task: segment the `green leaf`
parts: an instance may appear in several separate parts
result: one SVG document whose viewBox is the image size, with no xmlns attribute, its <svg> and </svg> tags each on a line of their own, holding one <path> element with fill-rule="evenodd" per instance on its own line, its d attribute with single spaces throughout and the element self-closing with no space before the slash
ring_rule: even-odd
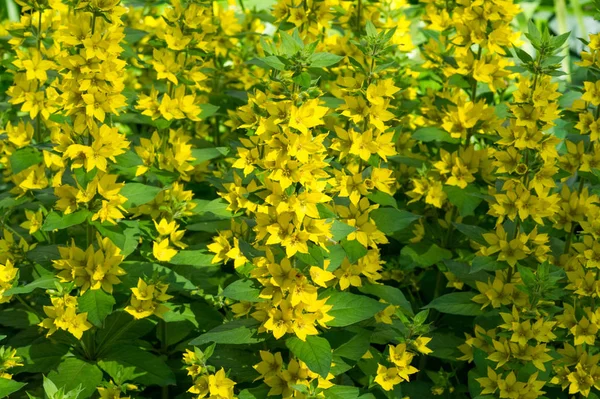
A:
<svg viewBox="0 0 600 399">
<path fill-rule="evenodd" d="M 139 225 L 139 221 L 136 220 L 132 221 L 127 221 L 123 220 L 115 225 L 106 224 L 102 224 L 97 221 L 92 222 L 93 225 L 103 237 L 109 238 L 116 246 L 120 248 L 123 256 L 127 256 L 134 252 L 139 244 L 139 239 L 141 232 Z"/>
<path fill-rule="evenodd" d="M 357 323 L 370 318 L 387 307 L 387 305 L 369 297 L 345 292 L 333 292 L 327 300 L 327 304 L 332 306 L 332 309 L 327 313 L 335 319 L 327 323 L 330 327 L 343 327 Z"/>
<path fill-rule="evenodd" d="M 258 59 L 271 68 L 282 71 L 285 71 L 285 64 L 276 56 L 272 55 L 270 56 L 264 57 L 258 58 Z"/>
<path fill-rule="evenodd" d="M 444 130 L 436 127 L 423 127 L 418 129 L 412 134 L 412 138 L 424 142 L 428 142 L 439 141 L 451 143 L 457 143 L 460 141 L 458 139 L 452 138 L 450 134 Z"/>
<path fill-rule="evenodd" d="M 258 321 L 252 319 L 241 319 L 228 322 L 213 329 L 208 332 L 201 335 L 190 342 L 189 345 L 201 345 L 212 342 L 219 344 L 233 344 L 237 345 L 246 344 L 252 344 L 264 341 L 264 339 L 256 337 Z"/>
<path fill-rule="evenodd" d="M 204 120 L 212 116 L 217 112 L 220 107 L 212 104 L 206 103 L 200 105 L 201 111 L 201 113 L 197 116 L 201 119 Z"/>
<path fill-rule="evenodd" d="M 60 215 L 59 213 L 52 211 L 47 215 L 45 219 L 41 229 L 44 231 L 50 231 L 63 229 L 77 225 L 82 224 L 87 218 L 91 213 L 87 210 L 83 209 L 66 215 Z"/>
<path fill-rule="evenodd" d="M 342 248 L 343 248 L 350 263 L 355 263 L 361 258 L 367 255 L 368 251 L 365 247 L 356 240 L 343 240 L 341 243 Z"/>
<path fill-rule="evenodd" d="M 286 345 L 291 352 L 308 366 L 310 370 L 320 375 L 321 377 L 326 378 L 330 371 L 332 359 L 332 351 L 329 343 L 325 338 L 311 335 L 306 337 L 306 341 L 302 341 L 296 336 L 288 338 L 286 341 Z"/>
<path fill-rule="evenodd" d="M 102 327 L 104 320 L 112 311 L 113 307 L 116 303 L 114 298 L 112 295 L 105 293 L 102 289 L 90 290 L 92 289 L 86 291 L 86 293 L 78 298 L 78 312 L 88 312 L 87 320 L 97 327 Z"/>
<path fill-rule="evenodd" d="M 11 379 L 0 378 L 0 398 L 6 398 L 10 395 L 18 391 L 26 385 L 26 383 L 21 383 Z"/>
<path fill-rule="evenodd" d="M 45 373 L 49 370 L 55 369 L 62 360 L 65 355 L 69 352 L 70 348 L 66 345 L 58 343 L 52 343 L 48 340 L 44 339 L 35 342 L 31 345 L 17 348 L 17 355 L 23 358 L 24 362 L 24 366 L 14 370 L 17 373 L 23 372 L 32 373 Z"/>
<path fill-rule="evenodd" d="M 325 399 L 357 399 L 360 394 L 359 388 L 351 386 L 335 385 L 328 389 L 323 392 Z"/>
<path fill-rule="evenodd" d="M 341 265 L 343 261 L 346 257 L 346 253 L 344 249 L 340 244 L 338 244 L 328 247 L 329 251 L 329 257 L 330 263 L 326 270 L 332 272 L 338 269 Z"/>
<path fill-rule="evenodd" d="M 228 219 L 232 218 L 233 214 L 228 210 L 229 204 L 225 201 L 220 198 L 211 201 L 198 199 L 192 201 L 197 204 L 195 208 L 191 211 L 195 214 L 200 215 L 210 213 L 221 218 Z"/>
<path fill-rule="evenodd" d="M 334 220 L 331 228 L 332 238 L 335 241 L 339 241 L 345 238 L 352 232 L 356 231 L 355 227 L 347 225 L 347 224 L 337 220 Z"/>
<path fill-rule="evenodd" d="M 497 261 L 493 258 L 485 256 L 476 256 L 473 260 L 471 266 L 470 273 L 475 273 L 482 270 L 488 271 L 492 271 L 504 269 L 507 265 L 503 263 Z"/>
<path fill-rule="evenodd" d="M 483 314 L 483 312 L 480 308 L 480 305 L 472 301 L 472 299 L 476 294 L 472 292 L 456 292 L 441 296 L 436 298 L 423 308 L 427 309 L 431 308 L 443 313 L 466 316 L 477 316 Z"/>
<path fill-rule="evenodd" d="M 302 72 L 302 73 L 292 78 L 294 79 L 291 79 L 301 87 L 306 89 L 310 87 L 311 83 L 311 75 L 306 72 Z"/>
<path fill-rule="evenodd" d="M 367 330 L 362 330 L 346 341 L 334 350 L 334 356 L 341 357 L 351 360 L 355 361 L 359 361 L 370 348 L 370 339 L 372 332 Z"/>
<path fill-rule="evenodd" d="M 449 201 L 452 205 L 456 206 L 459 212 L 462 217 L 473 215 L 475 210 L 479 204 L 483 201 L 483 197 L 477 196 L 480 192 L 474 185 L 469 185 L 463 189 L 456 186 L 444 186 L 443 189 L 446 193 Z"/>
<path fill-rule="evenodd" d="M 184 250 L 178 252 L 171 260 L 169 263 L 173 265 L 186 265 L 199 267 L 210 266 L 212 265 L 213 254 L 206 253 L 206 250 Z"/>
<path fill-rule="evenodd" d="M 151 186 L 139 183 L 126 183 L 122 189 L 120 190 L 120 194 L 127 198 L 127 201 L 124 205 L 125 208 L 130 208 L 145 204 L 153 200 L 156 196 L 162 189 L 158 187 Z"/>
<path fill-rule="evenodd" d="M 314 53 L 309 59 L 310 67 L 320 68 L 321 67 L 328 67 L 337 63 L 345 57 L 339 56 L 334 54 L 323 52 L 318 53 Z"/>
<path fill-rule="evenodd" d="M 414 262 L 423 267 L 429 267 L 443 260 L 452 258 L 452 253 L 448 250 L 440 247 L 436 244 L 430 244 L 422 242 L 421 243 L 411 244 L 403 247 L 401 251 L 401 255 L 410 257 Z"/>
<path fill-rule="evenodd" d="M 394 208 L 398 207 L 396 199 L 392 196 L 390 194 L 379 191 L 375 191 L 367 196 L 370 201 L 377 203 L 384 206 L 390 206 Z"/>
<path fill-rule="evenodd" d="M 221 295 L 227 298 L 239 301 L 260 302 L 264 300 L 259 297 L 260 293 L 260 289 L 254 287 L 253 281 L 249 280 L 237 280 L 231 284 L 226 287 L 223 291 Z"/>
<path fill-rule="evenodd" d="M 56 288 L 55 283 L 57 280 L 54 274 L 46 274 L 37 279 L 30 283 L 24 286 L 20 286 L 12 288 L 4 292 L 3 295 L 6 296 L 21 294 L 31 293 L 36 289 L 51 289 Z"/>
<path fill-rule="evenodd" d="M 420 218 L 421 217 L 406 211 L 388 207 L 380 208 L 374 210 L 369 214 L 375 223 L 378 229 L 387 235 L 392 235 L 397 232 L 405 229 L 410 226 L 411 223 Z"/>
<path fill-rule="evenodd" d="M 71 391 L 81 385 L 82 391 L 78 398 L 79 399 L 89 398 L 95 393 L 103 378 L 102 371 L 95 365 L 74 357 L 69 357 L 60 363 L 56 371 L 52 371 L 48 374 L 48 378 L 55 384 L 58 389 L 62 388 L 66 391 Z"/>
<path fill-rule="evenodd" d="M 145 385 L 156 385 L 161 386 L 174 385 L 176 382 L 175 377 L 172 371 L 162 359 L 136 346 L 130 345 L 118 345 L 113 347 L 104 355 L 98 365 L 109 374 L 112 375 L 120 366 L 134 375 L 133 381 Z"/>
<path fill-rule="evenodd" d="M 394 305 L 399 306 L 410 315 L 414 314 L 410 303 L 405 297 L 401 290 L 397 288 L 388 285 L 378 284 L 373 284 L 367 283 L 360 287 L 359 288 L 360 292 L 367 294 L 376 296 L 382 299 L 388 303 Z"/>
<path fill-rule="evenodd" d="M 462 224 L 460 223 L 453 223 L 457 230 L 458 230 L 470 239 L 482 245 L 488 245 L 484 238 L 483 239 L 483 234 L 487 233 L 487 231 L 479 226 Z"/>
<path fill-rule="evenodd" d="M 19 173 L 34 165 L 38 164 L 43 161 L 43 157 L 42 153 L 33 147 L 29 146 L 24 148 L 19 149 L 13 153 L 10 157 L 10 164 L 12 173 L 15 174 Z"/>
<path fill-rule="evenodd" d="M 224 156 L 229 153 L 229 148 L 225 147 L 215 147 L 211 148 L 198 148 L 192 150 L 192 156 L 196 159 L 190 163 L 193 165 L 198 165 L 204 162 Z"/>
</svg>

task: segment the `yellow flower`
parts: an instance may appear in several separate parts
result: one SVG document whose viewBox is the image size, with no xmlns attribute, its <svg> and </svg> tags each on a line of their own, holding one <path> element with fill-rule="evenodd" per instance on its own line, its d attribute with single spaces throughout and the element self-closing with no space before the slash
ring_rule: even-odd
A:
<svg viewBox="0 0 600 399">
<path fill-rule="evenodd" d="M 171 260 L 178 252 L 178 251 L 169 246 L 169 238 L 165 238 L 158 242 L 153 242 L 153 254 L 156 259 L 162 262 L 167 262 Z"/>
</svg>

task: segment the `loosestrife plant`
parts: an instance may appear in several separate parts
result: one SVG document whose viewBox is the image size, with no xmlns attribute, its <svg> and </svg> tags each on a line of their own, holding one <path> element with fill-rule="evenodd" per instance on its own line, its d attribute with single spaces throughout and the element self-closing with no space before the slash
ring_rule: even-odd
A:
<svg viewBox="0 0 600 399">
<path fill-rule="evenodd" d="M 599 333 L 600 251 L 600 35 L 580 38 L 585 50 L 563 59 L 573 35 L 552 33 L 546 24 L 530 22 L 524 32 L 517 28 L 523 10 L 515 0 L 290 0 L 258 1 L 158 0 L 9 0 L 19 16 L 0 23 L 0 263 L 0 397 L 21 398 L 375 399 L 408 398 L 546 399 L 600 396 Z M 562 65 L 574 60 L 568 76 Z"/>
</svg>

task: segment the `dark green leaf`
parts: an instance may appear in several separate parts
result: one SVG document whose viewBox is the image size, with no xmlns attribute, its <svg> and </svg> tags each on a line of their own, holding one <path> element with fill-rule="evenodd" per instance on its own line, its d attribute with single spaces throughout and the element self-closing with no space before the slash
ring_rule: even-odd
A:
<svg viewBox="0 0 600 399">
<path fill-rule="evenodd" d="M 396 232 L 401 231 L 409 227 L 411 223 L 420 218 L 421 217 L 406 211 L 388 207 L 374 209 L 370 214 L 370 215 L 379 230 L 388 235 L 392 235 Z"/>
<path fill-rule="evenodd" d="M 102 327 L 104 320 L 112 311 L 113 307 L 116 303 L 114 297 L 111 295 L 106 293 L 101 289 L 91 290 L 91 289 L 78 298 L 78 312 L 88 312 L 87 320 L 97 327 Z"/>
<path fill-rule="evenodd" d="M 241 319 L 228 322 L 215 328 L 191 341 L 189 345 L 201 345 L 212 342 L 219 344 L 233 344 L 237 345 L 258 343 L 265 339 L 256 338 L 258 321 L 252 319 Z"/>
<path fill-rule="evenodd" d="M 43 157 L 42 153 L 33 147 L 26 147 L 18 150 L 13 153 L 10 157 L 10 164 L 12 173 L 15 174 L 19 173 L 32 166 L 38 164 L 43 161 Z"/>
<path fill-rule="evenodd" d="M 128 201 L 124 204 L 125 208 L 137 207 L 137 206 L 145 204 L 153 200 L 156 196 L 162 189 L 158 187 L 151 186 L 139 183 L 126 183 L 122 189 L 120 190 L 120 194 L 124 196 Z"/>
<path fill-rule="evenodd" d="M 260 289 L 255 287 L 251 280 L 237 280 L 228 286 L 224 289 L 221 295 L 227 298 L 239 301 L 260 302 L 264 300 L 259 297 L 260 293 Z"/>
<path fill-rule="evenodd" d="M 66 215 L 60 215 L 59 213 L 52 211 L 47 215 L 45 219 L 41 229 L 44 231 L 50 231 L 64 229 L 73 226 L 78 225 L 83 223 L 91 213 L 87 210 L 83 209 Z"/>
<path fill-rule="evenodd" d="M 225 147 L 214 147 L 210 148 L 198 148 L 192 150 L 192 156 L 196 159 L 190 163 L 193 165 L 198 165 L 204 162 L 227 155 L 229 152 L 229 148 Z"/>
<path fill-rule="evenodd" d="M 487 233 L 487 231 L 479 226 L 462 224 L 460 223 L 453 223 L 457 230 L 458 230 L 470 239 L 482 245 L 487 245 L 487 243 L 483 237 L 483 234 Z"/>
<path fill-rule="evenodd" d="M 345 292 L 333 292 L 327 300 L 327 304 L 334 307 L 327 313 L 335 319 L 327 323 L 330 327 L 342 327 L 357 323 L 370 318 L 387 307 L 387 305 L 369 297 Z"/>
<path fill-rule="evenodd" d="M 451 135 L 446 131 L 436 127 L 423 127 L 416 130 L 412 135 L 413 139 L 425 142 L 439 141 L 451 143 L 456 143 L 460 140 L 451 137 Z"/>
<path fill-rule="evenodd" d="M 129 370 L 135 376 L 132 381 L 145 385 L 153 385 L 164 386 L 176 384 L 175 377 L 173 373 L 166 363 L 158 357 L 136 346 L 130 345 L 119 345 L 112 348 L 104 355 L 98 365 L 109 374 L 112 376 L 119 367 Z"/>
<path fill-rule="evenodd" d="M 467 316 L 477 316 L 483 314 L 483 312 L 480 305 L 472 301 L 472 299 L 476 294 L 472 292 L 456 292 L 441 296 L 436 298 L 423 308 L 427 309 L 431 308 L 437 310 L 442 313 Z"/>
<path fill-rule="evenodd" d="M 362 293 L 376 296 L 382 299 L 388 303 L 394 305 L 399 306 L 410 315 L 414 314 L 413 313 L 412 307 L 409 301 L 405 297 L 401 290 L 397 288 L 388 285 L 378 284 L 373 284 L 367 283 L 358 288 Z"/>
<path fill-rule="evenodd" d="M 463 189 L 456 186 L 444 186 L 444 192 L 446 192 L 449 201 L 452 205 L 456 206 L 459 212 L 462 217 L 473 215 L 475 210 L 479 204 L 483 201 L 483 197 L 477 196 L 480 192 L 474 185 L 469 185 Z"/>
<path fill-rule="evenodd" d="M 310 370 L 320 375 L 321 377 L 326 378 L 331 367 L 332 357 L 332 352 L 329 342 L 324 338 L 310 335 L 306 337 L 306 341 L 302 341 L 297 337 L 291 337 L 286 340 L 286 345 L 291 352 L 308 366 Z"/>
<path fill-rule="evenodd" d="M 341 243 L 342 248 L 343 248 L 350 263 L 355 263 L 361 258 L 367 255 L 368 251 L 365 247 L 356 240 L 343 240 Z"/>
</svg>

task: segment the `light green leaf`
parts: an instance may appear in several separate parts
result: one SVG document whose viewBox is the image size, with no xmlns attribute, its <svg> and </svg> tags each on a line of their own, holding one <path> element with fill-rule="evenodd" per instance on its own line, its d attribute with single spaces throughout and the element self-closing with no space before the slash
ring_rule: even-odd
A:
<svg viewBox="0 0 600 399">
<path fill-rule="evenodd" d="M 24 383 L 18 382 L 12 379 L 0 378 L 0 398 L 8 398 L 12 394 L 18 391 L 22 388 L 28 384 Z"/>
<path fill-rule="evenodd" d="M 175 265 L 205 266 L 211 266 L 214 255 L 208 253 L 204 250 L 181 250 L 173 257 L 169 263 Z"/>
<path fill-rule="evenodd" d="M 7 296 L 19 294 L 24 294 L 32 292 L 36 289 L 50 289 L 55 288 L 56 277 L 52 274 L 48 274 L 43 276 L 24 286 L 15 287 L 8 290 L 3 293 L 4 296 Z"/>
<path fill-rule="evenodd" d="M 59 364 L 57 370 L 52 371 L 48 374 L 48 378 L 55 384 L 58 389 L 63 388 L 67 391 L 71 391 L 81 385 L 82 391 L 78 399 L 83 399 L 91 397 L 96 391 L 102 380 L 103 376 L 102 371 L 95 365 L 74 357 L 69 357 Z"/>
<path fill-rule="evenodd" d="M 340 221 L 334 220 L 331 228 L 332 238 L 335 241 L 339 241 L 347 237 L 352 232 L 356 231 L 356 228 Z"/>
<path fill-rule="evenodd" d="M 360 393 L 359 388 L 351 386 L 335 385 L 328 389 L 323 392 L 325 399 L 357 399 Z"/>
<path fill-rule="evenodd" d="M 329 53 L 323 52 L 315 53 L 309 57 L 310 67 L 320 68 L 321 67 L 328 67 L 337 63 L 345 57 Z"/>
<path fill-rule="evenodd" d="M 284 71 L 285 69 L 285 65 L 277 56 L 271 55 L 272 56 L 262 57 L 258 59 L 268 66 L 274 69 L 281 70 L 279 71 Z"/>
<path fill-rule="evenodd" d="M 286 340 L 286 345 L 291 352 L 308 366 L 310 370 L 320 375 L 321 377 L 326 378 L 331 367 L 332 357 L 332 352 L 329 342 L 324 338 L 311 335 L 306 337 L 306 341 L 301 340 L 295 336 L 291 337 Z"/>
</svg>

